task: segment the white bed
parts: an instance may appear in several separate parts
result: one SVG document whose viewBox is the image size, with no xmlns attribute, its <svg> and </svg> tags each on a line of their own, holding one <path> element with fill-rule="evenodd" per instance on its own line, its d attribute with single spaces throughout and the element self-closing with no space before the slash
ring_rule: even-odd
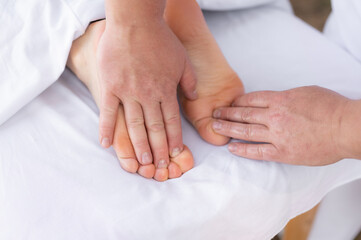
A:
<svg viewBox="0 0 361 240">
<path fill-rule="evenodd" d="M 320 201 L 323 196 L 336 187 L 361 177 L 361 162 L 356 160 L 346 160 L 327 167 L 303 167 L 248 160 L 231 155 L 225 147 L 215 147 L 203 142 L 187 121 L 183 121 L 184 141 L 194 153 L 196 167 L 180 178 L 161 183 L 124 172 L 120 167 L 113 150 L 104 150 L 99 146 L 97 134 L 98 116 L 97 109 L 88 91 L 69 71 L 65 71 L 59 80 L 0 127 L 0 239 L 9 240 L 25 239 L 29 240 L 102 239 L 113 240 L 128 239 L 270 239 L 281 230 L 290 219 L 311 208 Z M 299 86 L 315 84 L 330 88 L 352 98 L 361 98 L 360 82 L 361 74 L 361 65 L 345 51 L 294 17 L 291 12 L 277 5 L 270 4 L 253 8 L 228 12 L 205 12 L 206 17 L 211 29 L 230 63 L 242 78 L 247 91 L 270 89 L 281 90 Z"/>
</svg>

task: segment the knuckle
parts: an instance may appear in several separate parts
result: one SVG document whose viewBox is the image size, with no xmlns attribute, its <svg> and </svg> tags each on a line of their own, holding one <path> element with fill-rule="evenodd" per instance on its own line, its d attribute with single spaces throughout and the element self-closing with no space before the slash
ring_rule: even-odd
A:
<svg viewBox="0 0 361 240">
<path fill-rule="evenodd" d="M 129 128 L 136 128 L 144 126 L 144 119 L 141 117 L 137 117 L 139 118 L 131 118 L 128 122 L 128 124 L 127 124 Z"/>
<path fill-rule="evenodd" d="M 284 113 L 278 109 L 276 110 L 274 110 L 270 112 L 269 119 L 272 123 L 274 123 L 278 124 L 284 117 Z"/>
<path fill-rule="evenodd" d="M 226 121 L 222 123 L 222 128 L 227 132 L 231 132 L 235 130 L 237 131 L 237 127 L 235 127 L 234 128 L 233 123 L 229 122 L 226 122 Z"/>
<path fill-rule="evenodd" d="M 114 128 L 114 127 L 107 125 L 101 125 L 99 128 L 100 133 L 105 134 L 105 133 L 109 133 L 113 132 Z"/>
<path fill-rule="evenodd" d="M 136 139 L 132 141 L 132 142 L 134 149 L 143 149 L 147 148 L 148 145 L 148 141 L 145 139 Z"/>
<path fill-rule="evenodd" d="M 166 118 L 165 119 L 165 123 L 168 125 L 174 125 L 179 123 L 180 121 L 180 116 L 178 114 L 174 114 L 172 115 L 171 115 Z"/>
<path fill-rule="evenodd" d="M 164 131 L 164 123 L 161 121 L 155 121 L 157 122 L 153 122 L 149 124 L 148 129 L 151 132 L 155 132 L 155 133 L 159 132 Z"/>
<path fill-rule="evenodd" d="M 257 153 L 256 153 L 259 158 L 263 158 L 264 156 L 264 148 L 261 146 L 257 146 Z"/>
<path fill-rule="evenodd" d="M 252 110 L 248 108 L 245 108 L 244 111 L 241 112 L 241 116 L 240 116 L 242 120 L 243 121 L 247 122 L 248 121 L 251 119 L 252 114 Z"/>
<path fill-rule="evenodd" d="M 221 116 L 222 117 L 224 117 L 226 119 L 232 119 L 233 115 L 234 117 L 236 112 L 237 113 L 234 109 L 229 109 L 225 108 L 227 109 L 222 109 L 220 110 Z"/>
<path fill-rule="evenodd" d="M 247 100 L 247 104 L 251 105 L 256 102 L 256 100 L 259 96 L 259 94 L 255 94 L 257 93 L 250 95 Z"/>
<path fill-rule="evenodd" d="M 244 135 L 246 139 L 251 139 L 253 132 L 252 134 L 253 129 L 252 125 L 248 125 L 244 127 Z"/>
<path fill-rule="evenodd" d="M 247 156 L 248 156 L 249 150 L 249 145 L 244 145 L 240 147 L 239 150 L 242 155 Z"/>
<path fill-rule="evenodd" d="M 105 101 L 102 107 L 101 112 L 102 115 L 106 114 L 110 114 L 115 115 L 115 114 L 117 110 L 117 108 L 113 108 L 110 104 L 106 104 L 106 103 Z"/>
<path fill-rule="evenodd" d="M 280 92 L 277 96 L 276 98 L 279 103 L 285 103 L 291 100 L 292 94 L 291 92 L 287 91 L 282 91 L 284 92 Z"/>
</svg>

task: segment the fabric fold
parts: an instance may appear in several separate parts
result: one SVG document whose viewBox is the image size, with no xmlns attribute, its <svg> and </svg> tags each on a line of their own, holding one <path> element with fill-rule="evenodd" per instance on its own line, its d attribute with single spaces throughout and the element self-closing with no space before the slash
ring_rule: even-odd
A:
<svg viewBox="0 0 361 240">
<path fill-rule="evenodd" d="M 361 61 L 361 1 L 357 0 L 333 0 L 332 2 L 333 12 L 331 17 L 326 26 L 326 32 L 330 35 L 336 37 L 336 42 L 341 45 L 359 61 Z"/>
<path fill-rule="evenodd" d="M 27 1 L 16 0 L 7 2 L 0 18 L 2 24 L 2 33 L 0 36 L 0 54 L 2 63 L 0 67 L 1 78 L 0 79 L 0 124 L 3 123 L 25 105 L 31 101 L 59 78 L 65 67 L 67 58 L 73 39 L 80 36 L 82 27 L 80 23 L 69 7 L 64 1 L 43 0 L 35 0 Z"/>
</svg>

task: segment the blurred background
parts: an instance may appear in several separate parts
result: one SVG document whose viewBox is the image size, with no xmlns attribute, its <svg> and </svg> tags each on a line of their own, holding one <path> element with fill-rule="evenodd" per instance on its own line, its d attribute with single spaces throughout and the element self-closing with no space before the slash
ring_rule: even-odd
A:
<svg viewBox="0 0 361 240">
<path fill-rule="evenodd" d="M 296 15 L 320 31 L 322 31 L 325 23 L 328 17 L 331 12 L 331 5 L 330 0 L 290 0 L 293 6 Z M 275 237 L 274 240 L 306 240 L 313 223 L 314 217 L 317 211 L 317 206 L 315 208 L 304 214 L 290 221 L 290 222 L 284 230 L 282 236 L 284 237 Z M 357 240 L 361 240 L 361 233 L 354 239 Z"/>
<path fill-rule="evenodd" d="M 294 8 L 295 12 L 295 14 L 319 30 L 322 30 L 326 20 L 328 16 L 331 11 L 331 7 L 330 0 L 290 0 Z"/>
</svg>

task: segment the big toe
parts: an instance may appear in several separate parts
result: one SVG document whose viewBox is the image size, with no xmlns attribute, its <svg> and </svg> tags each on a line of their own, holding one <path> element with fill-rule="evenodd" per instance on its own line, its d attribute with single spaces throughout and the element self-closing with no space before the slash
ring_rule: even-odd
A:
<svg viewBox="0 0 361 240">
<path fill-rule="evenodd" d="M 169 169 L 170 178 L 173 178 L 179 174 L 179 170 L 182 174 L 188 171 L 194 167 L 194 160 L 193 156 L 191 152 L 187 146 L 184 146 L 184 150 L 178 156 L 174 158 L 171 158 L 171 163 L 173 163 L 176 165 L 170 165 L 170 171 Z M 178 166 L 178 170 L 177 168 Z"/>
<path fill-rule="evenodd" d="M 138 169 L 138 161 L 135 159 L 129 158 L 121 159 L 120 157 L 119 161 L 122 168 L 126 171 L 130 173 L 136 173 Z"/>
<path fill-rule="evenodd" d="M 213 129 L 213 125 L 214 119 L 210 117 L 209 117 L 196 121 L 195 126 L 198 132 L 203 139 L 209 143 L 217 146 L 221 146 L 226 144 L 229 142 L 230 138 L 216 133 Z"/>
</svg>

